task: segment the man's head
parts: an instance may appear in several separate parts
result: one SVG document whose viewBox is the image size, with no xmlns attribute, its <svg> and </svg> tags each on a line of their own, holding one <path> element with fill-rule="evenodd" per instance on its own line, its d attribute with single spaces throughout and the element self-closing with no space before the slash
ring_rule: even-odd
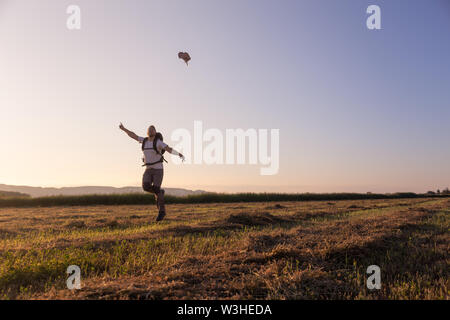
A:
<svg viewBox="0 0 450 320">
<path fill-rule="evenodd" d="M 154 137 L 156 134 L 156 130 L 154 126 L 152 124 L 148 129 L 148 133 L 147 131 L 148 137 Z"/>
</svg>

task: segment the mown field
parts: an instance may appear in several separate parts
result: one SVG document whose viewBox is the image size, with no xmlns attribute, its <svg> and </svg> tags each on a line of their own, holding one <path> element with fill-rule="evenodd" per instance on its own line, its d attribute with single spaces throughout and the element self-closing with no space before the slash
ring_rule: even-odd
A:
<svg viewBox="0 0 450 320">
<path fill-rule="evenodd" d="M 449 252 L 450 198 L 419 198 L 415 199 L 379 199 L 361 200 L 261 202 L 182 204 L 167 204 L 168 215 L 164 221 L 155 223 L 156 209 L 153 205 L 111 205 L 10 208 L 0 208 L 0 299 L 449 299 Z M 81 269 L 82 289 L 71 291 L 66 288 L 66 270 L 69 265 L 78 265 Z M 366 286 L 366 268 L 370 265 L 380 265 L 382 289 L 369 291 Z"/>
</svg>

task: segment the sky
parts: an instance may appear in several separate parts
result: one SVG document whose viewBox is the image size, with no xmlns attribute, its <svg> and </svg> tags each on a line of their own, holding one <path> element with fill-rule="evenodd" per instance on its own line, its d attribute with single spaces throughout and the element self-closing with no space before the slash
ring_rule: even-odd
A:
<svg viewBox="0 0 450 320">
<path fill-rule="evenodd" d="M 118 129 L 119 122 L 143 137 L 151 123 L 164 134 L 166 144 L 174 145 L 170 134 L 181 127 L 193 131 L 194 121 L 202 121 L 204 128 L 231 129 L 279 129 L 279 169 L 276 175 L 260 175 L 260 165 L 176 164 L 171 161 L 165 165 L 163 186 L 226 192 L 388 192 L 405 191 L 422 192 L 450 187 L 450 0 L 399 0 L 395 1 L 359 0 L 231 0 L 227 1 L 73 0 L 0 0 L 0 184 L 52 187 L 73 186 L 140 186 L 143 172 L 140 145 Z M 374 4 L 381 8 L 381 30 L 370 30 L 366 27 L 367 7 Z M 68 5 L 78 5 L 81 10 L 81 30 L 67 30 Z M 176 56 L 179 51 L 188 51 L 192 58 L 188 67 Z"/>
</svg>

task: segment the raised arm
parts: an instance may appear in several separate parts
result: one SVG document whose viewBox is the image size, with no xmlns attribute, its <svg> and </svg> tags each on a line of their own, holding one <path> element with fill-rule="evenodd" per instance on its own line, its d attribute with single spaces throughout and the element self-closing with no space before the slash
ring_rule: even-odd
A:
<svg viewBox="0 0 450 320">
<path fill-rule="evenodd" d="M 120 123 L 119 128 L 125 132 L 129 137 L 139 142 L 138 137 L 135 133 L 125 128 L 122 123 Z"/>
</svg>

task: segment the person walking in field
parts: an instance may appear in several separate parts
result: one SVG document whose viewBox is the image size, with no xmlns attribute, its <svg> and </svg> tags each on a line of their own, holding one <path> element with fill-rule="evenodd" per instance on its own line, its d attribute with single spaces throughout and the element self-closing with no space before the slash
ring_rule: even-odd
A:
<svg viewBox="0 0 450 320">
<path fill-rule="evenodd" d="M 157 207 L 158 207 L 159 211 L 156 221 L 162 221 L 166 214 L 164 200 L 164 195 L 165 191 L 161 187 L 164 172 L 163 167 L 163 161 L 168 162 L 164 159 L 163 154 L 166 151 L 172 154 L 177 155 L 184 160 L 184 156 L 164 143 L 161 133 L 157 132 L 154 126 L 152 125 L 148 128 L 147 137 L 140 137 L 133 132 L 125 128 L 121 122 L 119 128 L 125 132 L 128 136 L 142 144 L 142 150 L 144 154 L 144 165 L 146 169 L 143 175 L 142 186 L 145 191 L 152 193 L 154 193 Z"/>
</svg>

